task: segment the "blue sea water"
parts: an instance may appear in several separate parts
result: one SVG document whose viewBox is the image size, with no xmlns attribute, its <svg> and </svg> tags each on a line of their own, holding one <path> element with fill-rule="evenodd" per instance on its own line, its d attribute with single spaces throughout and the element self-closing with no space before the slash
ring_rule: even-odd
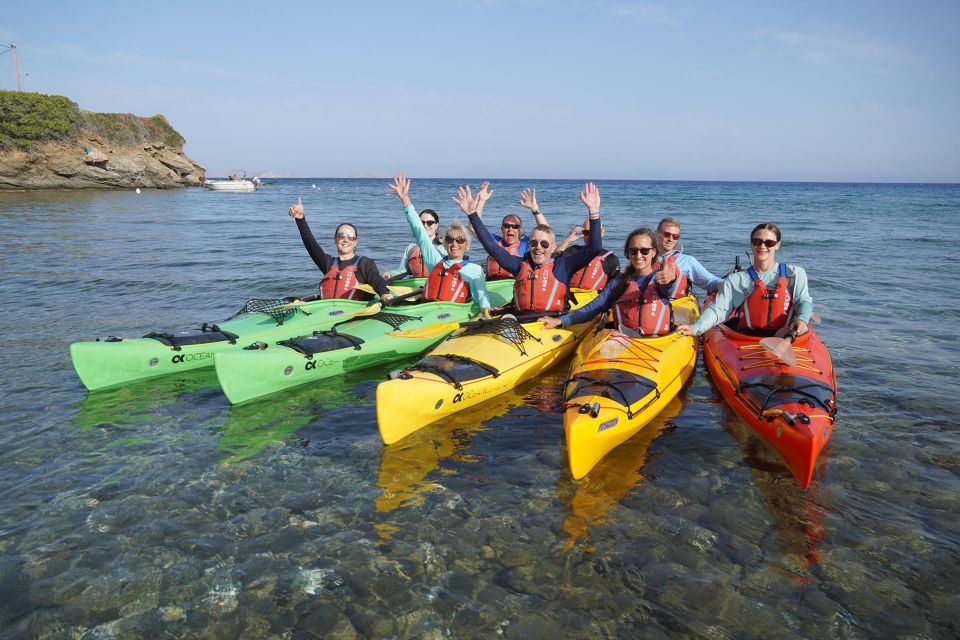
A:
<svg viewBox="0 0 960 640">
<path fill-rule="evenodd" d="M 960 437 L 958 433 L 960 285 L 953 276 L 960 232 L 960 185 L 821 184 L 600 181 L 606 245 L 619 249 L 628 230 L 670 215 L 681 218 L 684 248 L 719 275 L 731 267 L 758 221 L 776 221 L 784 235 L 781 259 L 804 266 L 838 377 L 840 410 L 814 486 L 801 492 L 777 457 L 725 406 L 700 363 L 691 384 L 661 416 L 579 482 L 566 469 L 560 404 L 565 367 L 393 446 L 381 446 L 374 413 L 375 386 L 393 366 L 375 369 L 230 408 L 210 370 L 88 395 L 72 370 L 67 347 L 73 341 L 193 326 L 232 315 L 248 298 L 311 292 L 319 276 L 285 210 L 299 194 L 321 243 L 341 220 L 359 227 L 359 250 L 386 269 L 396 267 L 410 234 L 396 200 L 383 180 L 276 180 L 255 194 L 185 191 L 0 193 L 0 299 L 4 303 L 0 439 L 0 637 L 83 637 L 577 638 L 620 637 L 800 638 L 957 637 L 960 633 Z M 560 232 L 584 219 L 575 181 L 500 180 L 486 214 L 491 222 L 518 208 L 519 190 L 535 186 L 541 207 Z M 457 215 L 450 198 L 462 180 L 413 180 L 414 205 L 435 208 L 446 222 Z"/>
</svg>

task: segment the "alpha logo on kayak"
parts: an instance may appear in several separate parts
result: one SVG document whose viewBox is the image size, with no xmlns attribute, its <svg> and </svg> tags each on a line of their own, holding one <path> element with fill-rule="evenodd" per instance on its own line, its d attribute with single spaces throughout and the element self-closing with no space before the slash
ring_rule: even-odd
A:
<svg viewBox="0 0 960 640">
<path fill-rule="evenodd" d="M 173 356 L 172 361 L 173 364 L 179 364 L 189 362 L 199 361 L 213 358 L 213 352 L 203 352 L 201 353 L 194 353 L 180 354 Z"/>
</svg>

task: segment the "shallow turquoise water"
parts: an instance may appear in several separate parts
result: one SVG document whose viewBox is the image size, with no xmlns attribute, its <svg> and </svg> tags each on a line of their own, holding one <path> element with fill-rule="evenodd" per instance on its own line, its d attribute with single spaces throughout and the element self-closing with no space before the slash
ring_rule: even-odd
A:
<svg viewBox="0 0 960 640">
<path fill-rule="evenodd" d="M 0 193 L 0 290 L 5 307 L 0 449 L 0 637 L 492 637 L 923 637 L 956 637 L 960 632 L 955 595 L 960 589 L 960 439 L 956 426 L 960 286 L 950 277 L 960 233 L 959 186 L 644 182 L 600 182 L 608 246 L 619 246 L 629 228 L 673 214 L 682 219 L 685 248 L 718 274 L 729 268 L 755 223 L 772 219 L 784 229 L 784 259 L 805 266 L 839 381 L 840 413 L 815 486 L 801 493 L 777 458 L 719 399 L 702 369 L 665 414 L 577 483 L 566 470 L 559 392 L 565 368 L 386 449 L 379 443 L 373 406 L 375 385 L 392 367 L 376 369 L 232 409 L 218 391 L 211 371 L 88 395 L 71 370 L 67 345 L 76 340 L 185 327 L 230 316 L 247 298 L 309 292 L 319 278 L 285 209 L 301 193 L 312 225 L 321 241 L 339 220 L 353 220 L 360 229 L 360 252 L 393 269 L 410 232 L 383 180 L 279 180 L 253 195 L 192 191 L 128 193 Z M 564 230 L 583 219 L 576 181 L 499 181 L 487 215 L 493 222 L 516 206 L 521 187 L 536 186 L 542 209 Z M 455 180 L 414 181 L 413 202 L 452 218 Z"/>
</svg>

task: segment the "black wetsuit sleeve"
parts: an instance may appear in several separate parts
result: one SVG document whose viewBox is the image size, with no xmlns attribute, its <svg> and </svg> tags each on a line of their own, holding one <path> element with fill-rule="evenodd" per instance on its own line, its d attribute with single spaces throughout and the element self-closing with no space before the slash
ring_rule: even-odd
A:
<svg viewBox="0 0 960 640">
<path fill-rule="evenodd" d="M 517 274 L 523 261 L 522 257 L 515 256 L 499 245 L 484 224 L 478 214 L 474 213 L 469 215 L 470 224 L 485 250 L 500 266 L 513 275 Z"/>
<path fill-rule="evenodd" d="M 371 285 L 378 295 L 383 295 L 389 293 L 389 290 L 377 267 L 376 263 L 372 259 L 365 257 L 361 257 L 357 262 L 357 271 L 361 282 Z"/>
<path fill-rule="evenodd" d="M 330 255 L 326 254 L 317 242 L 308 225 L 305 217 L 296 219 L 297 226 L 303 243 L 310 256 L 321 271 L 325 273 L 329 270 L 333 263 L 333 259 Z"/>
</svg>

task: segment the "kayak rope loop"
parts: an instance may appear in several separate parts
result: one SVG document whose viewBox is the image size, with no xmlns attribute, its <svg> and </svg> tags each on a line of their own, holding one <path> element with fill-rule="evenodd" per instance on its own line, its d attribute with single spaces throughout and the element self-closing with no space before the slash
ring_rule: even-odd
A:
<svg viewBox="0 0 960 640">
<path fill-rule="evenodd" d="M 752 352 L 740 357 L 741 362 L 751 361 L 751 363 L 742 366 L 742 370 L 747 370 L 777 364 L 786 365 L 782 361 L 771 354 L 759 345 L 745 345 L 737 347 L 738 351 L 747 351 Z M 802 354 L 809 354 L 810 350 L 802 347 L 793 347 L 793 350 L 796 355 L 798 363 L 794 368 L 806 370 L 822 375 L 823 371 L 814 367 L 803 363 L 814 363 L 815 361 L 812 357 Z"/>
<path fill-rule="evenodd" d="M 564 385 L 577 382 L 583 382 L 587 384 L 579 385 L 568 395 L 568 399 L 573 397 L 585 387 L 599 387 L 611 390 L 620 397 L 620 403 L 626 408 L 614 407 L 608 407 L 626 413 L 629 420 L 641 413 L 654 402 L 661 397 L 660 392 L 655 383 L 644 378 L 640 377 L 634 380 L 607 381 L 593 378 L 588 375 L 577 375 L 565 380 Z M 631 403 L 621 386 L 639 385 L 649 388 L 655 395 L 646 403 L 635 411 L 630 408 Z M 564 410 L 571 407 L 592 407 L 591 403 L 583 403 L 565 402 L 563 406 Z M 596 412 L 591 410 L 592 417 L 597 417 Z"/>
<path fill-rule="evenodd" d="M 310 313 L 299 307 L 289 305 L 296 299 L 280 298 L 278 299 L 249 299 L 240 310 L 226 319 L 227 321 L 245 313 L 264 313 L 271 317 L 279 326 L 283 324 L 286 319 L 299 312 L 309 316 Z"/>
<path fill-rule="evenodd" d="M 450 383 L 458 391 L 463 389 L 462 382 L 455 376 L 453 372 L 446 369 L 439 364 L 434 364 L 428 361 L 428 357 L 402 371 L 397 377 L 401 379 L 409 379 L 414 378 L 410 371 L 421 371 L 433 374 Z M 433 357 L 437 360 L 443 359 L 458 364 L 477 367 L 485 371 L 493 378 L 499 377 L 500 373 L 497 368 L 487 364 L 468 357 L 455 354 L 443 354 L 445 355 Z"/>
<path fill-rule="evenodd" d="M 523 327 L 515 317 L 502 317 L 489 321 L 484 321 L 480 325 L 468 327 L 459 336 L 483 335 L 490 334 L 497 335 L 516 347 L 521 355 L 528 356 L 523 344 L 530 340 L 534 340 L 542 345 L 542 340 L 536 337 Z"/>
</svg>

